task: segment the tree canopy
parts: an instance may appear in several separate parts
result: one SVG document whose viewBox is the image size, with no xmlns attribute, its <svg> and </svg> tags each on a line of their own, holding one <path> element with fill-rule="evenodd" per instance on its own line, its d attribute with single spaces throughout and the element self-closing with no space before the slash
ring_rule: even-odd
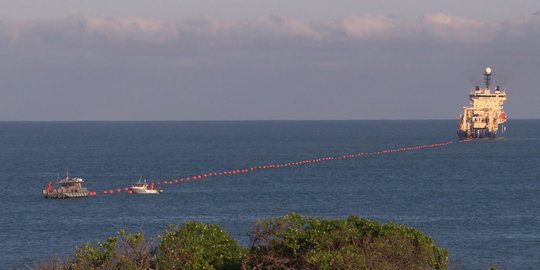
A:
<svg viewBox="0 0 540 270">
<path fill-rule="evenodd" d="M 36 263 L 31 269 L 49 270 L 58 269 L 80 270 L 93 269 L 127 269 L 131 270 L 146 269 L 216 270 L 309 269 L 331 270 L 366 269 L 426 269 L 443 270 L 448 268 L 448 251 L 437 246 L 431 238 L 415 228 L 393 223 L 382 224 L 378 222 L 354 216 L 343 219 L 305 217 L 292 213 L 282 217 L 256 221 L 249 232 L 251 246 L 243 247 L 225 231 L 218 226 L 199 222 L 189 222 L 180 226 L 169 226 L 158 238 L 158 244 L 154 246 L 141 233 L 129 234 L 122 230 L 104 242 L 88 243 L 82 247 L 76 247 L 73 256 L 65 260 L 50 258 L 43 262 Z"/>
</svg>

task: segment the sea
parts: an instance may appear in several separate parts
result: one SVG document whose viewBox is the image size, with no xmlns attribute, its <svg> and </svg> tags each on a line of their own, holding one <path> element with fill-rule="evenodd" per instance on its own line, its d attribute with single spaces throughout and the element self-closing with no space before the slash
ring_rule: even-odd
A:
<svg viewBox="0 0 540 270">
<path fill-rule="evenodd" d="M 134 233 L 142 232 L 153 241 L 171 224 L 181 225 L 189 220 L 217 224 L 226 230 L 243 245 L 250 245 L 248 233 L 255 220 L 281 216 L 291 212 L 314 217 L 339 218 L 355 215 L 379 221 L 405 224 L 419 229 L 434 239 L 437 245 L 449 249 L 451 269 L 488 269 L 491 265 L 503 269 L 540 269 L 540 120 L 508 120 L 506 138 L 461 143 L 457 140 L 455 120 L 405 121 L 280 121 L 108 122 L 0 122 L 0 269 L 27 269 L 34 263 L 52 256 L 66 257 L 73 254 L 74 248 L 89 242 L 104 241 L 121 229 Z M 440 143 L 454 141 L 446 146 L 336 160 L 215 177 L 175 184 L 162 184 L 163 193 L 155 196 L 130 195 L 124 192 L 104 195 L 102 191 L 127 187 L 141 179 L 152 181 L 174 180 L 209 172 L 217 172 L 331 156 Z M 87 189 L 98 192 L 96 197 L 65 200 L 43 199 L 42 192 L 49 182 L 64 177 L 68 171 L 70 177 L 83 177 Z"/>
</svg>

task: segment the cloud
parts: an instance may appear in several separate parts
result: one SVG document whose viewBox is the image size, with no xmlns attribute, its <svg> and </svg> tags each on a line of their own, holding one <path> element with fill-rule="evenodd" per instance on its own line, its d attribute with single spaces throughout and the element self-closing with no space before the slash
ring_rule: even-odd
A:
<svg viewBox="0 0 540 270">
<path fill-rule="evenodd" d="M 354 38 L 359 38 L 363 39 L 376 37 L 380 37 L 386 35 L 392 35 L 392 32 L 397 29 L 397 21 L 383 16 L 355 16 L 343 19 L 342 19 L 339 25 L 340 29 L 348 36 Z"/>
<path fill-rule="evenodd" d="M 517 108 L 510 103 L 521 104 L 511 115 L 538 116 L 536 108 L 540 97 L 534 90 L 540 60 L 536 50 L 540 45 L 540 14 L 534 14 L 503 21 L 491 21 L 457 17 L 442 13 L 434 13 L 415 19 L 406 19 L 390 16 L 353 16 L 329 20 L 307 21 L 285 16 L 275 16 L 247 19 L 219 19 L 204 17 L 164 20 L 125 16 L 113 17 L 89 15 L 79 15 L 53 20 L 29 21 L 0 20 L 0 93 L 0 114 L 6 119 L 153 119 L 294 119 L 426 118 L 453 118 L 466 98 L 467 87 L 478 83 L 484 65 L 494 66 L 497 83 L 524 92 L 509 99 L 509 108 Z M 65 115 L 63 104 L 71 104 L 73 114 Z M 464 96 L 456 95 L 456 90 L 465 92 Z"/>
<path fill-rule="evenodd" d="M 447 41 L 453 41 L 477 43 L 478 42 L 487 42 L 492 40 L 501 29 L 502 25 L 496 22 L 489 22 L 465 18 L 453 17 L 443 13 L 437 13 L 425 16 L 420 26 L 426 29 L 430 36 L 438 40 Z"/>
<path fill-rule="evenodd" d="M 21 42 L 38 39 L 46 43 L 52 40 L 69 40 L 73 42 L 130 42 L 153 43 L 182 42 L 191 40 L 211 40 L 218 41 L 243 40 L 247 41 L 288 40 L 305 40 L 330 42 L 348 40 L 369 40 L 392 39 L 428 40 L 449 42 L 470 43 L 489 42 L 502 33 L 509 35 L 523 35 L 540 27 L 540 15 L 535 14 L 508 21 L 485 21 L 451 16 L 443 13 L 434 13 L 417 20 L 407 20 L 385 16 L 353 16 L 331 21 L 320 21 L 306 22 L 292 17 L 278 16 L 239 20 L 226 20 L 201 17 L 172 21 L 155 20 L 139 17 L 130 17 L 124 16 L 116 17 L 92 16 L 88 15 L 72 16 L 59 20 L 22 22 L 0 21 L 0 42 L 7 43 Z"/>
<path fill-rule="evenodd" d="M 77 19 L 83 33 L 89 35 L 101 35 L 113 40 L 127 40 L 138 41 L 161 42 L 176 38 L 178 33 L 177 29 L 177 25 L 168 22 L 164 22 L 137 17 L 112 17 L 90 16 L 84 16 Z"/>
<path fill-rule="evenodd" d="M 265 29 L 269 33 L 275 36 L 284 36 L 306 38 L 321 38 L 322 34 L 310 24 L 301 21 L 293 18 L 280 16 L 272 16 L 272 17 L 261 19 L 255 21 L 253 30 L 261 29 Z"/>
<path fill-rule="evenodd" d="M 169 21 L 160 21 L 147 19 L 136 17 L 111 17 L 107 18 L 96 16 L 82 16 L 80 20 L 85 33 L 100 35 L 116 41 L 131 41 L 135 40 L 151 42 L 178 41 L 182 41 L 188 38 L 248 38 L 270 39 L 284 37 L 311 38 L 318 38 L 322 36 L 310 25 L 294 18 L 279 16 L 275 16 L 246 20 L 221 20 L 202 17 L 192 18 L 173 22 Z"/>
</svg>

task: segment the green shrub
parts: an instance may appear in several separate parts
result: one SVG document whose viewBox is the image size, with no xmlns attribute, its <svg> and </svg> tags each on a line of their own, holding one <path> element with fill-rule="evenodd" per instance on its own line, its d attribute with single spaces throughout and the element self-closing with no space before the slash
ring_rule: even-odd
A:
<svg viewBox="0 0 540 270">
<path fill-rule="evenodd" d="M 122 230 L 118 232 L 118 236 L 110 237 L 104 242 L 98 242 L 94 245 L 88 242 L 83 248 L 76 247 L 74 259 L 70 264 L 69 269 L 76 270 L 105 269 L 121 269 L 132 270 L 147 269 L 151 267 L 152 259 L 150 253 L 150 243 L 146 242 L 142 234 L 128 234 Z"/>
<path fill-rule="evenodd" d="M 250 252 L 243 264 L 243 269 L 382 269 L 447 269 L 447 262 L 448 254 L 446 250 L 437 247 L 432 239 L 416 229 L 396 224 L 381 224 L 377 222 L 352 216 L 347 219 L 334 219 L 306 218 L 293 213 L 280 218 L 258 221 L 254 226 L 250 234 L 252 244 Z"/>
<path fill-rule="evenodd" d="M 250 231 L 251 245 L 249 249 L 244 249 L 220 227 L 197 222 L 190 222 L 180 227 L 172 225 L 159 236 L 159 244 L 154 249 L 142 234 L 128 234 L 123 231 L 103 242 L 89 243 L 82 247 L 76 247 L 74 257 L 66 260 L 55 258 L 36 264 L 32 269 L 51 270 L 123 269 L 132 270 L 152 269 L 214 270 L 256 270 L 315 269 L 319 270 L 396 269 L 430 269 L 443 270 L 448 268 L 447 260 L 448 254 L 446 250 L 436 246 L 433 240 L 418 230 L 413 228 L 393 223 L 383 224 L 354 216 L 344 219 L 308 218 L 292 213 L 283 217 L 257 221 Z"/>
<path fill-rule="evenodd" d="M 227 270 L 240 269 L 242 260 L 245 256 L 245 250 L 238 245 L 237 241 L 229 236 L 228 233 L 216 225 L 209 225 L 198 222 L 190 222 L 181 227 L 171 227 L 165 231 L 163 235 L 159 236 L 160 242 L 157 251 L 157 264 L 159 269 L 208 270 L 206 269 Z"/>
</svg>

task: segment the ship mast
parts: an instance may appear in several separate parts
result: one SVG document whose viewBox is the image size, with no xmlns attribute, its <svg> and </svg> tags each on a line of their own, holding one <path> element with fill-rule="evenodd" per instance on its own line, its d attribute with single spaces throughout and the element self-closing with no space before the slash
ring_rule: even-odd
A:
<svg viewBox="0 0 540 270">
<path fill-rule="evenodd" d="M 489 91 L 490 85 L 491 75 L 491 71 L 492 71 L 490 67 L 486 67 L 485 70 L 484 77 L 485 75 L 485 81 L 486 89 L 488 89 Z"/>
</svg>

